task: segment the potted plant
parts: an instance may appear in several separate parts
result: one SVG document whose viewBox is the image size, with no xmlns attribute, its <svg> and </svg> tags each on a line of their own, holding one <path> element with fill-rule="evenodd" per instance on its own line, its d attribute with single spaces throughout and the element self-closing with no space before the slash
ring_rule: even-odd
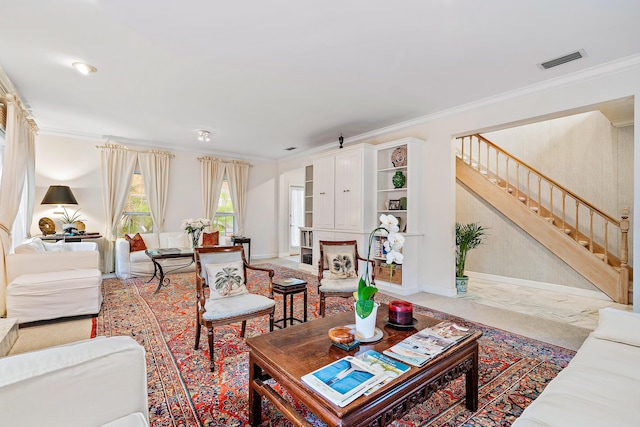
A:
<svg viewBox="0 0 640 427">
<path fill-rule="evenodd" d="M 379 304 L 374 302 L 373 298 L 378 289 L 370 282 L 369 267 L 371 256 L 371 248 L 375 234 L 379 232 L 386 237 L 384 244 L 386 260 L 390 267 L 388 268 L 393 268 L 393 263 L 402 264 L 403 256 L 400 251 L 404 243 L 404 237 L 399 233 L 398 220 L 394 215 L 380 215 L 380 225 L 371 231 L 369 238 L 369 242 L 365 270 L 359 281 L 358 291 L 354 292 L 356 320 L 356 329 L 363 337 L 367 338 L 373 336 L 375 331 L 375 324 L 377 308 Z"/>
<path fill-rule="evenodd" d="M 464 224 L 456 223 L 456 286 L 457 292 L 461 294 L 466 293 L 467 290 L 468 278 L 465 274 L 465 265 L 469 251 L 479 246 L 483 241 L 486 235 L 486 228 L 476 223 L 472 223 Z"/>
<path fill-rule="evenodd" d="M 64 233 L 71 233 L 76 227 L 75 221 L 81 221 L 81 215 L 78 213 L 81 209 L 77 209 L 73 214 L 69 214 L 66 208 L 63 206 L 64 213 L 60 215 L 60 219 L 62 223 L 62 226 Z"/>
</svg>

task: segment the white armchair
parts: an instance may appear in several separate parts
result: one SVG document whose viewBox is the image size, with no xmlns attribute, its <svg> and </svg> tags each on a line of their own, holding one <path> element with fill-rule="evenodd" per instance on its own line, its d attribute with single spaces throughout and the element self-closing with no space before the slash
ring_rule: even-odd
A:
<svg viewBox="0 0 640 427">
<path fill-rule="evenodd" d="M 45 424 L 53 427 L 86 426 L 132 427 L 149 425 L 147 381 L 145 349 L 127 335 L 107 338 L 102 337 L 17 355 L 0 358 L 0 419 L 2 425 L 11 426 L 33 427 Z"/>
</svg>

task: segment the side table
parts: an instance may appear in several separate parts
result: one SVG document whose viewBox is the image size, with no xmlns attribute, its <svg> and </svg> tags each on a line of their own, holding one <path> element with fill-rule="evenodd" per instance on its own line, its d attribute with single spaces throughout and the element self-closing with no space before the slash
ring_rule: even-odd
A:
<svg viewBox="0 0 640 427">
<path fill-rule="evenodd" d="M 251 238 L 247 237 L 237 236 L 232 236 L 231 239 L 232 245 L 242 245 L 244 248 L 244 244 L 247 244 L 247 254 L 246 258 L 248 263 L 250 264 L 251 262 Z"/>
<path fill-rule="evenodd" d="M 274 321 L 274 325 L 280 328 L 287 328 L 287 320 L 292 327 L 295 321 L 302 323 L 307 322 L 307 282 L 303 280 L 294 278 L 287 278 L 285 279 L 275 279 L 272 281 L 273 287 L 273 292 L 283 295 L 283 318 Z M 294 303 L 293 296 L 299 293 L 303 293 L 303 321 L 294 317 Z M 287 313 L 287 297 L 289 297 L 289 313 Z M 283 322 L 282 326 L 277 323 Z"/>
</svg>

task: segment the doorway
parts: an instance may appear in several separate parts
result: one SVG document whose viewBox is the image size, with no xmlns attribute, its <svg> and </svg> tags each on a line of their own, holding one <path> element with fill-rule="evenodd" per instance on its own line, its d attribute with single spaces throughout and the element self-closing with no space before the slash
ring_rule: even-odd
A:
<svg viewBox="0 0 640 427">
<path fill-rule="evenodd" d="M 300 232 L 299 228 L 304 226 L 304 187 L 302 186 L 290 185 L 289 198 L 289 255 L 296 255 L 300 253 Z"/>
</svg>

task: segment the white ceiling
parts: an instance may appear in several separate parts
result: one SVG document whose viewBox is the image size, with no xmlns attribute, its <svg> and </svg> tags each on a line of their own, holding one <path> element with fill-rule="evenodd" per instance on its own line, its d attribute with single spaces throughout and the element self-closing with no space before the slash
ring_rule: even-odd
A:
<svg viewBox="0 0 640 427">
<path fill-rule="evenodd" d="M 223 1 L 219 0 L 0 0 L 0 63 L 30 109 L 42 133 L 59 133 L 90 137 L 107 137 L 133 144 L 276 159 L 292 154 L 285 147 L 299 147 L 294 153 L 336 141 L 341 132 L 346 138 L 640 53 L 640 0 L 322 0 Z M 537 64 L 584 48 L 587 57 L 543 72 Z M 84 77 L 70 68 L 73 61 L 85 61 L 99 68 L 96 74 Z M 218 131 L 218 137 L 208 144 L 197 141 L 196 129 Z"/>
</svg>

